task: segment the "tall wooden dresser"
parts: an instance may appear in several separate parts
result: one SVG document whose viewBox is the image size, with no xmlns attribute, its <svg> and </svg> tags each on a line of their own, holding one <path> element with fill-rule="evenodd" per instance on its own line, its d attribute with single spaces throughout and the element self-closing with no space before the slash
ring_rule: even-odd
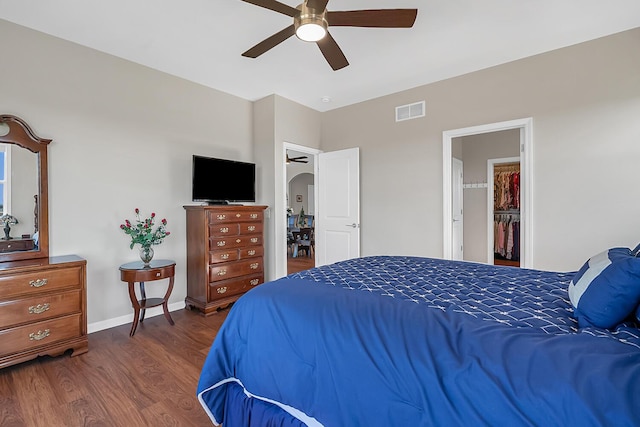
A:
<svg viewBox="0 0 640 427">
<path fill-rule="evenodd" d="M 196 308 L 204 314 L 209 315 L 237 300 L 243 293 L 264 282 L 264 214 L 265 206 L 214 205 L 212 206 L 184 206 L 186 211 L 187 241 L 187 296 L 184 302 L 188 308 Z"/>
<path fill-rule="evenodd" d="M 0 368 L 29 360 L 41 355 L 57 356 L 70 349 L 73 356 L 87 352 L 88 348 L 86 306 L 86 260 L 73 255 L 0 263 Z"/>
</svg>

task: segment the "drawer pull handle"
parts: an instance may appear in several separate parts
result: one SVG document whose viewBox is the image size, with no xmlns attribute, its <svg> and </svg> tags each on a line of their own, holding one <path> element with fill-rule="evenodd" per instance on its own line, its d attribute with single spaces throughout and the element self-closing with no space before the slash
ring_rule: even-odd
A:
<svg viewBox="0 0 640 427">
<path fill-rule="evenodd" d="M 157 272 L 156 275 L 156 277 L 161 277 L 161 272 Z"/>
<path fill-rule="evenodd" d="M 252 243 L 256 243 L 258 242 L 258 238 L 254 237 L 255 238 L 251 238 L 250 240 Z"/>
<path fill-rule="evenodd" d="M 40 314 L 45 312 L 49 310 L 50 308 L 50 304 L 48 303 L 44 303 L 46 304 L 39 304 L 35 306 L 30 306 L 27 311 L 31 314 Z"/>
<path fill-rule="evenodd" d="M 228 259 L 230 255 L 227 253 L 221 255 L 221 259 L 226 260 Z"/>
<path fill-rule="evenodd" d="M 241 216 L 240 212 L 239 214 L 238 212 L 236 215 L 236 218 L 240 218 Z"/>
<path fill-rule="evenodd" d="M 226 241 L 218 241 L 217 244 L 218 247 L 222 247 L 226 245 Z"/>
<path fill-rule="evenodd" d="M 217 289 L 217 293 L 222 294 L 226 292 L 227 291 L 227 287 L 220 287 L 218 288 Z"/>
<path fill-rule="evenodd" d="M 38 332 L 30 333 L 29 336 L 29 340 L 34 341 L 38 341 L 42 340 L 46 338 L 50 335 L 50 329 L 46 329 L 43 331 L 39 330 Z"/>
<path fill-rule="evenodd" d="M 259 267 L 259 263 L 252 263 L 251 265 L 250 263 L 250 268 L 254 270 L 258 268 Z"/>
<path fill-rule="evenodd" d="M 259 283 L 259 279 L 252 279 L 251 281 L 250 279 L 250 284 L 253 286 L 257 285 Z"/>
<path fill-rule="evenodd" d="M 29 281 L 29 285 L 32 287 L 38 288 L 43 286 L 47 284 L 48 280 L 49 279 L 37 279 Z"/>
<path fill-rule="evenodd" d="M 248 253 L 249 256 L 252 256 L 256 254 L 256 251 L 254 250 L 249 250 Z"/>
<path fill-rule="evenodd" d="M 248 231 L 255 231 L 256 227 L 252 225 L 253 226 L 248 226 Z"/>
<path fill-rule="evenodd" d="M 258 214 L 254 213 L 252 213 L 251 215 L 250 213 L 250 218 L 252 219 L 256 219 L 258 218 Z"/>
<path fill-rule="evenodd" d="M 221 227 L 220 230 L 221 233 L 227 233 L 229 232 L 229 228 L 227 227 Z"/>
<path fill-rule="evenodd" d="M 236 239 L 236 243 L 241 243 L 241 239 Z"/>
<path fill-rule="evenodd" d="M 219 214 L 215 217 L 219 220 L 223 220 L 226 219 L 226 214 Z"/>
<path fill-rule="evenodd" d="M 217 274 L 219 276 L 223 276 L 227 274 L 227 273 L 226 269 L 222 269 L 224 270 L 220 270 Z"/>
</svg>

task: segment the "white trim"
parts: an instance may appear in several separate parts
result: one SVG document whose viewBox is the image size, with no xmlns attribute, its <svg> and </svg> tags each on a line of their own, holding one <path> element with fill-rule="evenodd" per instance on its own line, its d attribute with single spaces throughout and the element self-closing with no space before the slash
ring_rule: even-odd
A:
<svg viewBox="0 0 640 427">
<path fill-rule="evenodd" d="M 487 195 L 487 260 L 488 264 L 494 264 L 494 218 L 493 214 L 494 202 L 494 177 L 493 175 L 494 165 L 499 164 L 519 162 L 521 161 L 520 157 L 510 157 L 508 158 L 495 158 L 487 160 L 487 182 L 491 184 L 486 187 L 488 188 Z M 521 228 L 520 239 L 522 241 L 522 230 Z M 522 267 L 522 262 L 519 263 Z"/>
<path fill-rule="evenodd" d="M 312 417 L 300 410 L 291 406 L 272 399 L 256 395 L 248 391 L 240 380 L 234 377 L 228 377 L 205 389 L 197 394 L 197 398 L 207 414 L 216 426 L 220 424 L 211 412 L 206 403 L 203 396 L 204 394 L 230 382 L 234 382 L 241 386 L 244 392 L 247 397 L 263 401 L 279 407 L 293 417 L 302 422 L 309 427 L 324 427 L 324 425 Z"/>
<path fill-rule="evenodd" d="M 88 324 L 88 333 L 92 333 L 130 323 L 132 323 L 133 319 L 132 314 L 126 315 Z M 145 318 L 146 319 L 164 314 L 161 306 L 146 309 Z M 168 311 L 176 311 L 181 309 L 185 309 L 184 301 L 168 304 Z"/>
<path fill-rule="evenodd" d="M 444 131 L 443 136 L 443 258 L 452 259 L 452 213 L 451 200 L 452 196 L 451 179 L 452 138 L 513 129 L 520 129 L 521 161 L 521 196 L 522 240 L 521 244 L 522 250 L 521 266 L 532 269 L 533 263 L 533 224 L 532 205 L 533 183 L 532 177 L 533 161 L 533 118 L 527 118 Z"/>
<path fill-rule="evenodd" d="M 275 200 L 276 204 L 282 207 L 281 212 L 286 213 L 287 203 L 286 197 L 287 191 L 287 176 L 285 159 L 287 150 L 294 150 L 308 155 L 313 156 L 315 211 L 312 213 L 317 220 L 317 211 L 319 202 L 318 187 L 317 183 L 318 175 L 318 155 L 323 152 L 320 150 L 288 142 L 284 142 L 282 147 L 282 182 L 274 185 L 280 185 L 282 190 L 280 198 Z M 275 239 L 275 249 L 276 253 L 275 258 L 275 278 L 279 278 L 287 275 L 287 230 L 286 215 L 281 218 L 275 218 L 275 225 L 274 230 L 276 234 Z"/>
</svg>

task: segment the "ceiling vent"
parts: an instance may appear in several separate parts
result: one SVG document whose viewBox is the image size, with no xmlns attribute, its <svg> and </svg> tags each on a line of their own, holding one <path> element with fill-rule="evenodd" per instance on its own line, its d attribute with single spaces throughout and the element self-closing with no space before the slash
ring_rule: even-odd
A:
<svg viewBox="0 0 640 427">
<path fill-rule="evenodd" d="M 396 115 L 396 122 L 408 120 L 425 116 L 425 101 L 423 101 L 396 107 L 395 111 Z"/>
</svg>

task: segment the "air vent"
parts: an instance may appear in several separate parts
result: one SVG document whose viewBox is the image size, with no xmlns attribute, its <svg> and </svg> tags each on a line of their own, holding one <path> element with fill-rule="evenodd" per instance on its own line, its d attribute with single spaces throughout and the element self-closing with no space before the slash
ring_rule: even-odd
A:
<svg viewBox="0 0 640 427">
<path fill-rule="evenodd" d="M 396 122 L 417 118 L 425 116 L 425 101 L 423 101 L 396 107 Z"/>
</svg>

